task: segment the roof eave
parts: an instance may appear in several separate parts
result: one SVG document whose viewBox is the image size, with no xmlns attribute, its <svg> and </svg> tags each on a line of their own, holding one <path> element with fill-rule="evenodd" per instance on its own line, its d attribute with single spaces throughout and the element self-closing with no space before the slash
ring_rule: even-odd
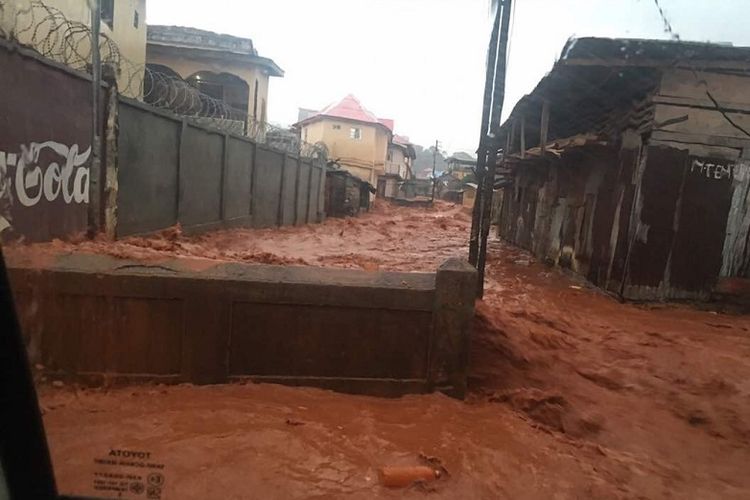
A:
<svg viewBox="0 0 750 500">
<path fill-rule="evenodd" d="M 333 115 L 319 114 L 307 118 L 292 125 L 294 127 L 299 127 L 307 125 L 315 121 L 326 120 L 324 119 L 335 121 L 335 120 L 342 121 L 376 127 L 380 127 L 388 133 L 392 135 L 393 133 L 388 127 L 378 122 L 371 122 L 359 120 L 351 118 L 335 116 Z"/>
<path fill-rule="evenodd" d="M 285 73 L 272 59 L 245 52 L 234 51 L 226 49 L 209 47 L 203 47 L 174 43 L 158 41 L 147 41 L 147 46 L 152 46 L 169 49 L 173 49 L 183 52 L 192 51 L 200 53 L 203 57 L 219 56 L 233 59 L 263 67 L 268 71 L 269 76 L 283 77 Z"/>
</svg>

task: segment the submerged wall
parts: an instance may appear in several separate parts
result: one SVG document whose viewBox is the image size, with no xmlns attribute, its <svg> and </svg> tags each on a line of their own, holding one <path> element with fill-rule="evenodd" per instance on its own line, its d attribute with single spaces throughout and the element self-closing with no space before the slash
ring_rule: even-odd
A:
<svg viewBox="0 0 750 500">
<path fill-rule="evenodd" d="M 32 362 L 41 363 L 55 375 L 98 382 L 124 380 L 158 380 L 169 382 L 220 383 L 240 379 L 326 387 L 344 391 L 386 395 L 441 390 L 462 398 L 466 389 L 470 324 L 473 312 L 476 271 L 464 261 L 450 259 L 434 273 L 369 272 L 333 269 L 236 264 L 221 264 L 197 272 L 182 261 L 167 261 L 152 265 L 92 255 L 64 255 L 42 270 L 9 261 L 11 282 Z"/>
</svg>

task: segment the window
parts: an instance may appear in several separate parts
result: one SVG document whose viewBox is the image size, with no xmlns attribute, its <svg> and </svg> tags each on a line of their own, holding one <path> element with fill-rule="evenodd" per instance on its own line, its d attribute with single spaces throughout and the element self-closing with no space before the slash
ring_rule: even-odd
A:
<svg viewBox="0 0 750 500">
<path fill-rule="evenodd" d="M 391 151 L 388 151 L 387 156 L 387 160 L 390 161 L 392 160 L 392 155 Z"/>
<path fill-rule="evenodd" d="M 309 129 L 305 128 L 303 130 L 303 139 L 306 143 L 308 135 L 308 130 Z"/>
<path fill-rule="evenodd" d="M 361 139 L 361 129 L 359 128 L 354 128 L 354 127 L 350 129 L 350 138 L 358 140 Z"/>
<path fill-rule="evenodd" d="M 114 17 L 114 0 L 101 0 L 100 9 L 101 21 L 107 25 L 111 29 L 113 29 Z"/>
<path fill-rule="evenodd" d="M 137 10 L 134 11 L 133 23 L 133 27 L 137 29 L 139 26 L 139 14 Z"/>
<path fill-rule="evenodd" d="M 342 127 L 338 124 L 333 124 L 332 128 L 335 130 L 340 130 L 341 128 Z"/>
</svg>

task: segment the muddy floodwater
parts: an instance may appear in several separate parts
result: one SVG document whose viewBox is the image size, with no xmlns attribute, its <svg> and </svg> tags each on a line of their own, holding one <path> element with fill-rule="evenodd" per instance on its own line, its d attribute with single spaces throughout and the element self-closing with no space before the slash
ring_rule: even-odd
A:
<svg viewBox="0 0 750 500">
<path fill-rule="evenodd" d="M 486 297 L 477 303 L 473 333 L 469 397 L 463 403 L 438 394 L 386 399 L 264 384 L 142 386 L 82 388 L 40 379 L 40 401 L 61 492 L 94 495 L 93 485 L 110 453 L 149 453 L 137 460 L 159 471 L 162 498 L 282 499 L 295 498 L 495 498 L 526 499 L 611 498 L 750 499 L 750 317 L 681 305 L 624 305 L 565 272 L 544 266 L 525 253 L 497 241 L 489 246 Z M 278 229 L 221 231 L 199 236 L 184 236 L 177 227 L 153 237 L 127 238 L 116 243 L 101 241 L 20 246 L 5 250 L 35 259 L 66 252 L 92 252 L 151 261 L 178 256 L 200 267 L 227 260 L 386 270 L 429 271 L 451 256 L 465 256 L 470 219 L 467 209 L 442 203 L 431 209 L 400 208 L 378 203 L 373 211 L 358 218 L 329 220 L 319 225 Z M 442 464 L 446 472 L 438 480 L 403 490 L 386 489 L 378 480 L 380 466 L 419 465 L 427 457 Z M 146 498 L 146 491 L 124 493 L 127 498 Z"/>
</svg>

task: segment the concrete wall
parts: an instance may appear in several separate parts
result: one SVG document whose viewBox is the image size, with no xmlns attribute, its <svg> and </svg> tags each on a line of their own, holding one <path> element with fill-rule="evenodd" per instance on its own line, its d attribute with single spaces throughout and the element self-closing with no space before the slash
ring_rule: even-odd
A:
<svg viewBox="0 0 750 500">
<path fill-rule="evenodd" d="M 279 218 L 279 202 L 282 185 L 282 181 L 284 154 L 259 145 L 256 155 L 256 170 L 255 175 L 256 185 L 263 185 L 254 191 L 253 202 L 253 225 L 257 227 L 270 227 L 278 224 Z"/>
<path fill-rule="evenodd" d="M 129 99 L 120 99 L 117 113 L 118 129 L 117 139 L 107 145 L 116 161 L 117 191 L 117 218 L 114 231 L 117 236 L 145 233 L 163 229 L 178 222 L 187 230 L 203 230 L 226 226 L 245 226 L 264 227 L 322 221 L 324 217 L 320 188 L 324 164 L 302 159 L 303 167 L 299 169 L 300 158 L 255 143 L 246 137 L 227 134 L 209 127 L 198 126 L 169 113 L 157 110 Z"/>
<path fill-rule="evenodd" d="M 311 195 L 310 188 L 312 175 L 314 170 L 311 163 L 303 159 L 299 163 L 299 172 L 298 176 L 296 213 L 295 224 L 303 224 L 309 222 L 309 207 Z"/>
<path fill-rule="evenodd" d="M 43 269 L 25 267 L 21 262 L 9 262 L 11 283 L 33 363 L 41 363 L 56 375 L 92 381 L 157 380 L 168 382 L 220 383 L 238 379 L 321 386 L 345 391 L 389 395 L 438 389 L 459 397 L 465 395 L 470 333 L 477 272 L 461 259 L 449 260 L 434 273 L 371 272 L 301 267 L 224 264 L 198 272 L 180 267 L 180 261 L 167 261 L 153 267 L 103 256 L 68 255 L 46 264 Z"/>
<path fill-rule="evenodd" d="M 28 241 L 41 241 L 65 237 L 86 232 L 90 197 L 92 123 L 91 82 L 88 76 L 42 58 L 30 50 L 16 47 L 0 39 L 0 150 L 0 233 L 12 232 Z"/>
<path fill-rule="evenodd" d="M 176 224 L 178 220 L 177 198 L 179 190 L 178 164 L 180 153 L 179 149 L 181 129 L 181 122 L 169 119 L 157 114 L 144 112 L 140 107 L 124 104 L 119 106 L 118 170 L 117 227 L 117 234 L 124 235 L 154 231 Z"/>
</svg>

